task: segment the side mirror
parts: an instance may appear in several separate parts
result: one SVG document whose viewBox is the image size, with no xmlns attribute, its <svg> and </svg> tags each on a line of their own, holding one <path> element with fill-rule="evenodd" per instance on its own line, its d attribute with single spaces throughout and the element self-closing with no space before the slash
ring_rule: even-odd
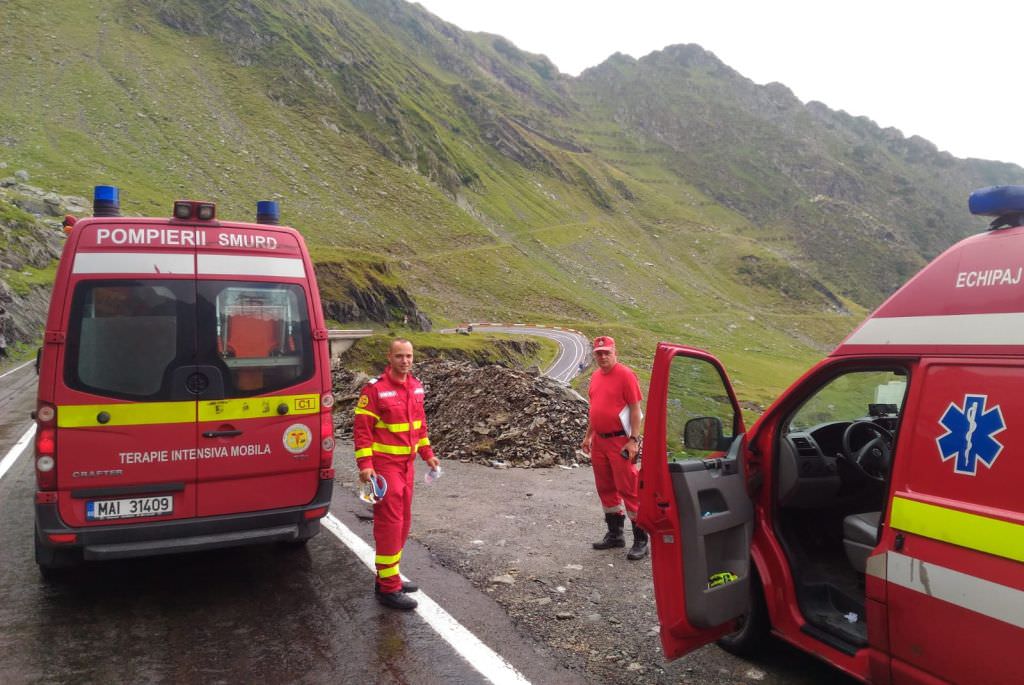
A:
<svg viewBox="0 0 1024 685">
<path fill-rule="evenodd" d="M 685 448 L 710 451 L 718 450 L 723 436 L 722 421 L 716 417 L 699 417 L 687 421 L 684 428 L 684 444 Z"/>
</svg>

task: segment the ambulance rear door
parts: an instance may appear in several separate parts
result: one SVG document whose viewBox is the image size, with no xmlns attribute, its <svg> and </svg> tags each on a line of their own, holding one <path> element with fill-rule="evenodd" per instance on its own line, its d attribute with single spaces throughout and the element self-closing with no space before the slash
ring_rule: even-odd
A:
<svg viewBox="0 0 1024 685">
<path fill-rule="evenodd" d="M 753 507 L 747 491 L 741 456 L 744 428 L 735 394 L 720 362 L 704 351 L 667 343 L 658 344 L 648 397 L 641 477 L 639 523 L 650 532 L 655 593 L 664 653 L 668 659 L 679 657 L 733 630 L 735 620 L 747 610 L 750 594 L 750 547 L 753 528 Z"/>
<path fill-rule="evenodd" d="M 196 462 L 191 458 L 195 448 L 196 403 L 193 388 L 196 378 L 194 249 L 188 246 L 166 246 L 150 238 L 160 230 L 154 220 L 140 220 L 131 224 L 83 220 L 76 230 L 72 264 L 59 273 L 55 293 L 66 293 L 59 331 L 48 331 L 44 355 L 57 355 L 54 399 L 57 406 L 57 468 L 60 516 L 72 527 L 187 518 L 195 515 Z"/>
<path fill-rule="evenodd" d="M 292 229 L 246 226 L 211 229 L 208 244 L 198 248 L 198 358 L 220 369 L 223 380 L 216 393 L 203 393 L 198 405 L 198 515 L 207 516 L 305 505 L 313 499 L 319 484 L 321 397 L 325 391 L 322 371 L 328 362 L 313 339 L 318 307 L 308 274 L 310 266 L 297 235 Z M 317 337 L 325 337 L 326 332 L 318 329 Z"/>
</svg>

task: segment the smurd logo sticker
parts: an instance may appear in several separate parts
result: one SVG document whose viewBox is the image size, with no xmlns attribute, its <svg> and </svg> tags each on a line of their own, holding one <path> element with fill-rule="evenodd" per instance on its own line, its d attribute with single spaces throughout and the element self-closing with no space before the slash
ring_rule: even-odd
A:
<svg viewBox="0 0 1024 685">
<path fill-rule="evenodd" d="M 987 395 L 968 395 L 964 397 L 963 405 L 959 407 L 951 402 L 939 422 L 947 432 L 937 439 L 940 456 L 944 462 L 954 458 L 954 473 L 976 476 L 979 460 L 988 468 L 991 468 L 1004 447 L 994 436 L 1004 430 L 1006 426 L 999 404 L 986 410 Z"/>
<path fill-rule="evenodd" d="M 310 429 L 303 424 L 293 424 L 286 429 L 283 436 L 283 444 L 288 451 L 294 454 L 298 454 L 308 449 L 312 435 Z"/>
</svg>

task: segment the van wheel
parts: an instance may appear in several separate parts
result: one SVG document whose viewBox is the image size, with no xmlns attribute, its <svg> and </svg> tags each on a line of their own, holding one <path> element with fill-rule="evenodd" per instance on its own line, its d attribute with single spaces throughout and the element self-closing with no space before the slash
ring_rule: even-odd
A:
<svg viewBox="0 0 1024 685">
<path fill-rule="evenodd" d="M 310 539 L 311 536 L 307 537 L 301 537 L 280 543 L 285 549 L 298 550 L 305 548 Z"/>
<path fill-rule="evenodd" d="M 67 578 L 71 571 L 81 563 L 81 555 L 77 550 L 63 549 L 58 549 L 42 545 L 37 538 L 35 540 L 35 558 L 41 575 L 45 581 L 57 581 Z"/>
<path fill-rule="evenodd" d="M 765 600 L 763 587 L 755 566 L 751 562 L 750 603 L 750 609 L 746 614 L 740 617 L 738 630 L 719 639 L 716 643 L 723 649 L 737 656 L 748 657 L 757 656 L 765 646 L 770 629 L 770 620 Z"/>
</svg>

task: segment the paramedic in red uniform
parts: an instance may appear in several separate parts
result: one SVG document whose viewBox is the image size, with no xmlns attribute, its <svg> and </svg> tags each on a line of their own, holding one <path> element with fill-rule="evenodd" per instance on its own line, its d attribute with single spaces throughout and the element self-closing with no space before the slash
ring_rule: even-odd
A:
<svg viewBox="0 0 1024 685">
<path fill-rule="evenodd" d="M 593 543 L 593 549 L 608 549 L 626 546 L 623 531 L 626 514 L 630 518 L 633 534 L 633 545 L 626 557 L 631 560 L 638 560 L 648 555 L 648 534 L 635 523 L 639 503 L 637 458 L 642 417 L 640 406 L 642 394 L 636 375 L 630 368 L 618 362 L 614 340 L 606 335 L 594 338 L 593 355 L 598 368 L 592 375 L 589 387 L 590 408 L 588 425 L 582 445 L 583 451 L 590 454 L 597 490 L 604 510 L 607 532 L 601 541 Z M 621 456 L 624 449 L 627 457 Z"/>
<path fill-rule="evenodd" d="M 383 373 L 364 387 L 356 406 L 354 422 L 354 444 L 360 480 L 366 484 L 377 474 L 387 481 L 387 489 L 382 499 L 374 504 L 374 527 L 376 575 L 375 594 L 381 603 L 390 608 L 412 610 L 418 603 L 406 594 L 417 591 L 418 587 L 410 582 L 403 582 L 399 574 L 399 563 L 410 528 L 414 477 L 414 459 L 418 453 L 433 469 L 439 465 L 430 445 L 424 407 L 424 390 L 422 384 L 411 373 L 413 361 L 413 346 L 409 340 L 397 339 L 391 343 L 387 357 L 388 365 Z"/>
</svg>

